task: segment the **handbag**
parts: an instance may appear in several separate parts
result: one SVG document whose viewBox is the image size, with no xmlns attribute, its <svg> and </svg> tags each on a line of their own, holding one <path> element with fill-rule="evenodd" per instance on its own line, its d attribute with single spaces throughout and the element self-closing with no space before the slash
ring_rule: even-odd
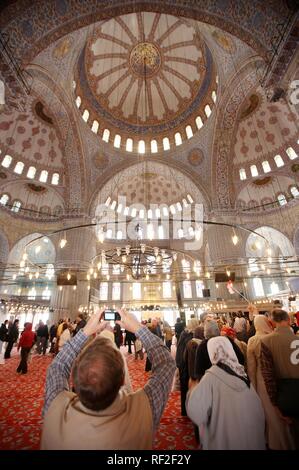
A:
<svg viewBox="0 0 299 470">
<path fill-rule="evenodd" d="M 299 418 L 299 379 L 287 378 L 289 379 L 279 379 L 277 383 L 277 405 L 283 415 L 292 418 Z"/>
<path fill-rule="evenodd" d="M 142 350 L 142 342 L 138 339 L 136 339 L 135 344 L 135 351 L 138 352 L 141 350 Z"/>
</svg>

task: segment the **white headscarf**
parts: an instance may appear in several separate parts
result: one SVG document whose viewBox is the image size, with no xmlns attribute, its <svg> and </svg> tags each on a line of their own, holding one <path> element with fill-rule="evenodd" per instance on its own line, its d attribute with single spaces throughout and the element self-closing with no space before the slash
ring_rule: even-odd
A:
<svg viewBox="0 0 299 470">
<path fill-rule="evenodd" d="M 256 335 L 265 335 L 273 332 L 273 330 L 270 325 L 268 318 L 264 315 L 256 315 L 254 318 L 254 326 L 256 331 Z"/>
<path fill-rule="evenodd" d="M 230 340 L 224 336 L 218 336 L 208 340 L 207 347 L 210 360 L 213 365 L 217 365 L 218 362 L 220 362 L 228 367 L 239 376 L 247 379 L 247 375 L 243 366 L 239 363 Z"/>
</svg>

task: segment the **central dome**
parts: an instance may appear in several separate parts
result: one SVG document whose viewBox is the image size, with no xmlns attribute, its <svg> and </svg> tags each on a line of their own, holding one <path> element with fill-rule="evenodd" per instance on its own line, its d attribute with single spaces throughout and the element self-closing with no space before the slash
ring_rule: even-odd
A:
<svg viewBox="0 0 299 470">
<path fill-rule="evenodd" d="M 129 136 L 141 134 L 149 136 L 174 129 L 180 131 L 190 124 L 191 116 L 194 123 L 203 104 L 211 103 L 210 92 L 216 88 L 213 61 L 211 54 L 194 24 L 184 19 L 156 13 L 134 13 L 110 19 L 102 23 L 88 40 L 79 58 L 76 81 L 76 96 L 80 97 L 80 109 L 88 111 L 89 121 L 96 120 L 113 135 L 121 133 Z"/>
</svg>

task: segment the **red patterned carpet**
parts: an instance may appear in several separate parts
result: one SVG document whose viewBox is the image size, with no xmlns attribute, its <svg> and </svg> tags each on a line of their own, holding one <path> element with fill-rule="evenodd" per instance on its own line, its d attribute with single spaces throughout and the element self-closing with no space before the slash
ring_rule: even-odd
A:
<svg viewBox="0 0 299 470">
<path fill-rule="evenodd" d="M 28 374 L 23 376 L 16 373 L 19 357 L 14 353 L 13 357 L 4 365 L 0 364 L 0 450 L 15 450 L 38 450 L 39 446 L 42 422 L 41 413 L 43 402 L 46 370 L 53 358 L 49 356 L 34 356 L 30 365 Z M 172 392 L 170 396 L 156 436 L 154 448 L 161 450 L 183 450 L 196 449 L 192 424 L 189 419 L 180 415 L 180 401 L 179 392 Z M 137 389 L 143 386 L 147 380 L 148 373 L 144 373 L 145 361 L 135 361 L 133 356 L 128 356 L 128 364 L 133 387 Z"/>
</svg>

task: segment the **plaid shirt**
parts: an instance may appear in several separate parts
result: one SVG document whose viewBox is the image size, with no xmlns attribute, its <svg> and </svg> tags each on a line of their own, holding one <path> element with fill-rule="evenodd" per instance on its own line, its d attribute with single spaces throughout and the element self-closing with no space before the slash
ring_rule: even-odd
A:
<svg viewBox="0 0 299 470">
<path fill-rule="evenodd" d="M 151 333 L 147 327 L 141 327 L 135 334 L 141 341 L 152 364 L 152 373 L 144 388 L 145 393 L 147 394 L 152 412 L 154 431 L 158 426 L 169 395 L 175 370 L 175 363 L 168 350 L 163 344 L 160 338 Z M 65 390 L 69 390 L 69 380 L 72 367 L 75 359 L 82 349 L 88 338 L 81 329 L 71 340 L 67 342 L 47 370 L 45 401 L 43 411 L 43 415 L 47 412 L 52 402 L 58 394 Z"/>
</svg>

